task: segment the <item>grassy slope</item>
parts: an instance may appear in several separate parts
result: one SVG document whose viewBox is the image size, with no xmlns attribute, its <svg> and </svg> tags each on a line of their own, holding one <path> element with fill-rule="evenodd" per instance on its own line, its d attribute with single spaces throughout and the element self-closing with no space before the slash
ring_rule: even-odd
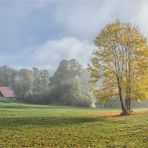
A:
<svg viewBox="0 0 148 148">
<path fill-rule="evenodd" d="M 0 99 L 0 147 L 32 147 L 36 146 L 40 147 L 47 146 L 51 147 L 55 146 L 66 147 L 97 147 L 101 148 L 106 147 L 135 147 L 140 148 L 144 147 L 146 148 L 148 144 L 148 113 L 126 117 L 104 117 L 104 112 L 109 112 L 110 110 L 89 109 L 81 108 L 60 107 L 56 107 L 40 106 L 31 105 L 19 104 L 15 102 L 7 101 Z"/>
</svg>

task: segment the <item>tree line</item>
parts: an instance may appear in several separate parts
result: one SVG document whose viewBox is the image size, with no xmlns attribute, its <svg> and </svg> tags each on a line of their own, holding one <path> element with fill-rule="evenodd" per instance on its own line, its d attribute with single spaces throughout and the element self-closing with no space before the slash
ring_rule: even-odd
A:
<svg viewBox="0 0 148 148">
<path fill-rule="evenodd" d="M 62 60 L 53 75 L 51 75 L 47 69 L 41 69 L 37 68 L 27 69 L 25 68 L 18 70 L 5 66 L 0 67 L 0 86 L 7 86 L 12 87 L 15 91 L 17 96 L 17 100 L 30 103 L 47 104 L 63 105 L 80 106 L 90 106 L 93 101 L 95 100 L 93 96 L 91 94 L 90 89 L 92 88 L 92 84 L 89 83 L 89 74 L 87 70 L 82 68 L 82 67 L 77 60 L 73 59 L 69 60 Z"/>
</svg>

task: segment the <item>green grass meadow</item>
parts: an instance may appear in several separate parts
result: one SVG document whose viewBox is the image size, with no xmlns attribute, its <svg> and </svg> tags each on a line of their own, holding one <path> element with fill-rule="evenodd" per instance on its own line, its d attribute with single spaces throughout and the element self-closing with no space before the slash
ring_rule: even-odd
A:
<svg viewBox="0 0 148 148">
<path fill-rule="evenodd" d="M 119 110 L 109 109 L 93 109 L 83 108 L 61 107 L 52 106 L 30 105 L 18 103 L 12 101 L 1 99 L 0 102 L 0 147 L 57 147 L 66 147 L 70 148 L 74 147 L 81 148 L 85 147 L 112 148 L 148 148 L 148 113 L 123 117 L 119 116 L 103 116 L 104 113 L 115 112 L 121 113 Z"/>
</svg>

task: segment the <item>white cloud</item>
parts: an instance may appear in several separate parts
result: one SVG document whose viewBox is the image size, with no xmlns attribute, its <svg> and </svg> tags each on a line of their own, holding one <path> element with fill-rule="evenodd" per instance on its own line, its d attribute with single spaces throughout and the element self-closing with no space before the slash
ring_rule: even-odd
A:
<svg viewBox="0 0 148 148">
<path fill-rule="evenodd" d="M 57 40 L 50 40 L 48 41 L 44 44 L 37 48 L 31 59 L 31 63 L 32 63 L 36 66 L 43 67 L 47 67 L 53 70 L 57 67 L 60 61 L 64 59 L 69 59 L 74 58 L 78 60 L 79 62 L 85 66 L 86 66 L 89 61 L 92 52 L 96 47 L 92 42 L 86 41 L 82 41 L 76 38 L 72 37 L 64 37 L 64 38 Z"/>
<path fill-rule="evenodd" d="M 91 55 L 94 49 L 96 49 L 96 47 L 93 42 L 92 42 L 85 40 L 80 40 L 74 37 L 65 37 L 58 40 L 50 40 L 41 45 L 40 45 L 36 47 L 31 47 L 22 49 L 18 49 L 17 52 L 13 53 L 9 53 L 9 54 L 5 52 L 0 54 L 0 61 L 1 65 L 6 65 L 14 67 L 18 69 L 25 67 L 29 68 L 36 67 L 42 68 L 46 68 L 52 71 L 52 72 L 56 70 L 57 66 L 58 66 L 60 61 L 66 59 L 76 59 L 85 67 L 86 67 L 91 57 Z"/>
<path fill-rule="evenodd" d="M 26 23 L 32 23 L 31 21 L 35 17 L 40 18 L 37 16 L 47 15 L 47 24 L 54 30 L 51 34 L 49 41 L 45 43 L 34 48 L 30 48 L 26 49 L 24 46 L 18 53 L 18 50 L 14 49 L 14 53 L 9 56 L 6 54 L 0 54 L 0 64 L 6 64 L 16 67 L 22 66 L 31 67 L 33 66 L 49 68 L 53 70 L 59 65 L 60 60 L 65 59 L 75 58 L 79 60 L 81 64 L 86 66 L 91 56 L 91 54 L 95 46 L 92 41 L 98 33 L 106 24 L 115 20 L 119 19 L 124 22 L 129 22 L 138 25 L 141 29 L 144 34 L 148 37 L 148 26 L 147 28 L 148 20 L 148 0 L 84 0 L 80 0 L 76 1 L 72 0 L 66 1 L 63 0 L 62 2 L 58 1 L 47 1 L 35 3 L 34 2 L 28 3 L 24 1 L 23 6 L 20 2 L 16 2 L 11 5 L 6 5 L 6 8 L 1 6 L 0 20 L 7 29 L 1 29 L 2 39 L 5 37 L 6 31 L 11 36 L 8 43 L 14 44 L 14 38 L 16 38 L 16 44 L 19 43 L 19 38 L 15 37 L 19 29 L 21 22 Z M 32 41 L 36 38 L 40 41 L 45 36 L 47 36 L 46 32 L 43 33 L 46 33 L 39 36 L 33 36 Z M 38 22 L 33 22 L 33 25 L 40 22 L 36 21 Z M 41 22 L 43 28 L 45 23 Z M 32 37 L 31 36 L 31 32 L 28 36 Z M 4 50 L 1 47 L 0 51 Z M 13 43 L 10 42 L 12 38 Z M 24 28 L 27 30 L 30 28 Z"/>
<path fill-rule="evenodd" d="M 58 6 L 56 10 L 53 14 L 56 21 L 58 23 L 63 26 L 64 30 L 67 34 L 71 34 L 76 36 L 76 37 L 88 39 L 93 37 L 98 33 L 99 29 L 100 28 L 104 26 L 104 25 L 112 20 L 112 17 L 110 17 L 111 14 L 114 9 L 114 5 L 113 3 L 109 3 L 109 5 L 101 1 L 100 2 L 98 1 L 76 1 L 74 2 L 68 3 L 71 5 L 66 4 L 64 5 Z M 102 5 L 102 3 L 104 4 L 106 5 Z"/>
<path fill-rule="evenodd" d="M 131 17 L 131 22 L 134 24 L 138 25 L 143 33 L 144 33 L 144 35 L 148 37 L 148 1 L 144 0 L 140 3 L 140 4 L 137 10 L 137 14 L 132 18 Z"/>
<path fill-rule="evenodd" d="M 102 1 L 102 0 L 87 1 L 83 1 L 79 0 L 81 1 L 73 1 L 63 5 L 59 5 L 53 14 L 56 21 L 58 23 L 63 26 L 65 32 L 69 35 L 75 36 L 79 38 L 88 39 L 93 39 L 100 30 L 108 23 L 117 20 L 115 19 L 119 19 L 124 22 L 130 22 L 130 23 L 138 25 L 148 34 L 148 26 L 147 28 L 148 20 L 148 1 L 146 0 L 130 0 L 132 1 L 126 0 L 106 0 Z"/>
</svg>

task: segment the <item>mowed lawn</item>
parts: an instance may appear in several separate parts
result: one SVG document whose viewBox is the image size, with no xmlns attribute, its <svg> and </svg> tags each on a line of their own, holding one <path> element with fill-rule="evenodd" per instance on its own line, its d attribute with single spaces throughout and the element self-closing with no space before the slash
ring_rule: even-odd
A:
<svg viewBox="0 0 148 148">
<path fill-rule="evenodd" d="M 29 105 L 7 102 L 0 102 L 0 147 L 68 147 L 70 148 L 75 147 L 80 148 L 91 147 L 106 148 L 104 147 L 131 148 L 144 148 L 148 147 L 148 112 L 144 111 L 143 113 L 140 113 L 126 117 L 122 117 L 116 116 L 120 112 L 119 110 L 99 109 L 76 108 L 64 107 L 58 107 L 33 105 Z"/>
</svg>

